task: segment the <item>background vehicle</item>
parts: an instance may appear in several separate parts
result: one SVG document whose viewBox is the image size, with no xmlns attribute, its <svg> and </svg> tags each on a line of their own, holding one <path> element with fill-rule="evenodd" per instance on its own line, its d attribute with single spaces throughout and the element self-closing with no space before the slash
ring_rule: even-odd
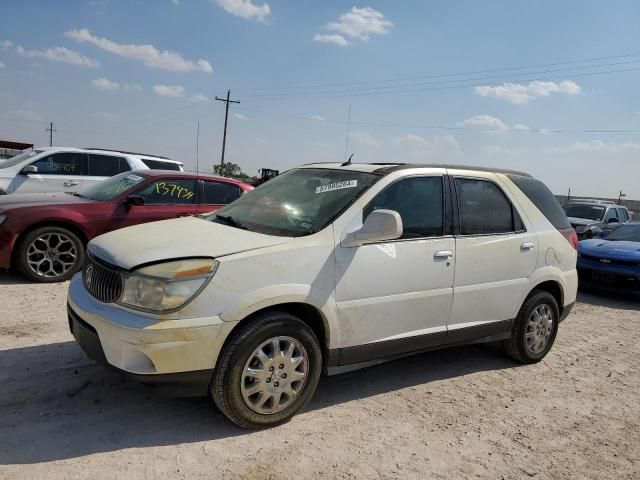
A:
<svg viewBox="0 0 640 480">
<path fill-rule="evenodd" d="M 627 293 L 640 294 L 640 222 L 630 222 L 619 227 L 604 237 L 599 239 L 584 240 L 579 243 L 577 265 L 581 287 L 593 287 Z"/>
<path fill-rule="evenodd" d="M 615 229 L 621 224 L 628 222 L 631 218 L 627 208 L 609 201 L 593 200 L 575 200 L 564 206 L 565 212 L 580 239 L 587 239 L 603 235 Z"/>
<path fill-rule="evenodd" d="M 500 342 L 509 355 L 521 363 L 538 363 L 551 349 L 560 323 L 569 313 L 577 296 L 576 235 L 554 196 L 541 182 L 519 172 L 439 165 L 315 164 L 285 172 L 212 215 L 140 225 L 99 236 L 89 244 L 87 266 L 70 283 L 68 301 L 70 327 L 77 341 L 89 356 L 144 382 L 168 386 L 190 387 L 192 395 L 210 393 L 222 412 L 243 428 L 270 426 L 287 421 L 307 403 L 316 388 L 321 371 L 334 374 L 434 348 L 478 342 Z"/>
<path fill-rule="evenodd" d="M 254 187 L 231 179 L 173 171 L 144 170 L 119 174 L 85 190 L 82 194 L 61 193 L 8 195 L 0 197 L 0 268 L 8 269 L 14 264 L 25 277 L 38 282 L 55 282 L 67 279 L 82 266 L 85 245 L 93 237 L 112 230 L 141 223 L 213 211 L 234 200 Z"/>
<path fill-rule="evenodd" d="M 129 152 L 89 148 L 85 149 L 58 147 L 45 147 L 26 152 L 7 160 L 0 160 L 0 194 L 19 193 L 66 192 L 80 192 L 107 178 L 122 172 L 135 170 L 156 169 L 182 171 L 182 163 L 162 157 Z"/>
</svg>

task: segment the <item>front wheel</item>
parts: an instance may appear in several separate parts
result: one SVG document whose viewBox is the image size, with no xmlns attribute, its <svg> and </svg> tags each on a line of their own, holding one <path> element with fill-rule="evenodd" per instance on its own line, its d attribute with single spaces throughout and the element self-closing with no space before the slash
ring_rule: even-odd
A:
<svg viewBox="0 0 640 480">
<path fill-rule="evenodd" d="M 65 228 L 50 226 L 44 226 L 27 233 L 20 242 L 16 254 L 17 269 L 27 278 L 35 282 L 44 283 L 59 282 L 67 280 L 77 271 L 81 268 L 84 257 L 84 247 L 77 235 Z"/>
<path fill-rule="evenodd" d="M 556 299 L 547 291 L 535 290 L 524 303 L 516 319 L 512 337 L 504 342 L 504 348 L 507 354 L 517 361 L 526 364 L 536 363 L 543 359 L 550 350 L 557 334 L 559 318 L 559 308 Z"/>
<path fill-rule="evenodd" d="M 258 428 L 275 426 L 287 422 L 307 404 L 316 389 L 321 372 L 322 355 L 319 343 L 313 331 L 297 317 L 283 312 L 271 312 L 262 315 L 236 332 L 221 352 L 210 388 L 211 394 L 217 406 L 231 421 L 244 428 Z"/>
</svg>

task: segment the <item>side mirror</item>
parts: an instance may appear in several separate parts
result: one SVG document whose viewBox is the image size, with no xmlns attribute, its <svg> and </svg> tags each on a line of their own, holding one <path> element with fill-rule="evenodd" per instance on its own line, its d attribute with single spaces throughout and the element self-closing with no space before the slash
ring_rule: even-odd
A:
<svg viewBox="0 0 640 480">
<path fill-rule="evenodd" d="M 384 241 L 397 239 L 401 237 L 403 232 L 402 220 L 398 212 L 390 210 L 383 209 L 377 210 L 370 213 L 365 220 L 363 226 L 358 230 L 347 235 L 342 242 L 342 245 L 346 247 L 353 247 L 362 245 L 366 243 Z"/>
<path fill-rule="evenodd" d="M 129 195 L 124 201 L 124 205 L 129 206 L 127 207 L 136 206 L 142 206 L 145 204 L 144 199 L 145 198 L 140 195 Z"/>
<path fill-rule="evenodd" d="M 618 219 L 614 218 L 610 218 L 607 220 L 607 224 L 615 223 L 619 223 Z"/>
<path fill-rule="evenodd" d="M 33 165 L 28 165 L 23 168 L 20 173 L 24 175 L 35 174 L 39 173 L 38 172 L 38 170 L 37 166 Z"/>
</svg>

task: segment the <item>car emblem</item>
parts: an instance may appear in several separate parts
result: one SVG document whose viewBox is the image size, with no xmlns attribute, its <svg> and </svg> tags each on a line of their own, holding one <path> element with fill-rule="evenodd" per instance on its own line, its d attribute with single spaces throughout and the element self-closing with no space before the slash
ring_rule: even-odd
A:
<svg viewBox="0 0 640 480">
<path fill-rule="evenodd" d="M 94 266 L 90 265 L 86 268 L 84 278 L 85 282 L 85 286 L 86 286 L 88 290 L 91 286 L 93 273 L 93 267 Z"/>
<path fill-rule="evenodd" d="M 605 259 L 600 259 L 600 262 L 603 263 L 611 263 L 611 260 Z"/>
</svg>

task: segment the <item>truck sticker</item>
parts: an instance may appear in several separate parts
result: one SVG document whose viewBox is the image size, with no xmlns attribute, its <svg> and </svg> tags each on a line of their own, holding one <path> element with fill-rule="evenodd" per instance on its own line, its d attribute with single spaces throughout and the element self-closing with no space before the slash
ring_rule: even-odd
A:
<svg viewBox="0 0 640 480">
<path fill-rule="evenodd" d="M 337 190 L 349 188 L 353 188 L 357 187 L 357 180 L 348 180 L 346 181 L 338 182 L 316 187 L 315 193 L 325 193 L 325 192 Z"/>
<path fill-rule="evenodd" d="M 162 196 L 168 196 L 178 198 L 184 198 L 189 199 L 194 196 L 194 192 L 185 187 L 184 187 L 171 183 L 160 182 L 156 184 L 156 193 Z"/>
</svg>

